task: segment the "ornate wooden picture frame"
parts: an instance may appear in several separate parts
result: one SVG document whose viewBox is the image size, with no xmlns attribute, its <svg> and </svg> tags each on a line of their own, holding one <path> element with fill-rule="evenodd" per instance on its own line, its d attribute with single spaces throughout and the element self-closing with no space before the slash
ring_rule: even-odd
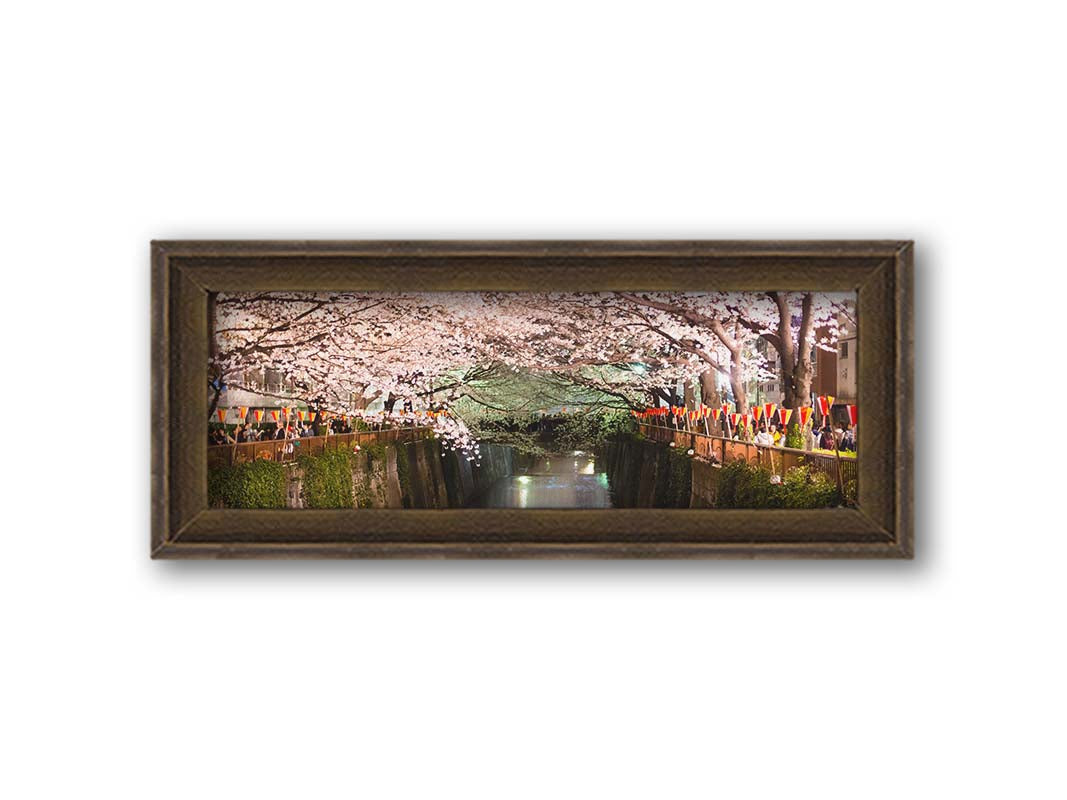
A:
<svg viewBox="0 0 1067 800">
<path fill-rule="evenodd" d="M 153 558 L 566 558 L 910 558 L 913 554 L 912 461 L 912 243 L 907 241 L 160 241 L 152 243 L 152 457 L 151 554 Z M 856 390 L 863 407 L 863 426 L 858 426 L 857 507 L 806 510 L 674 509 L 533 510 L 521 509 L 439 509 L 239 510 L 208 507 L 207 428 L 209 402 L 204 379 L 209 356 L 209 298 L 216 292 L 288 291 L 768 291 L 857 291 L 858 363 Z"/>
</svg>

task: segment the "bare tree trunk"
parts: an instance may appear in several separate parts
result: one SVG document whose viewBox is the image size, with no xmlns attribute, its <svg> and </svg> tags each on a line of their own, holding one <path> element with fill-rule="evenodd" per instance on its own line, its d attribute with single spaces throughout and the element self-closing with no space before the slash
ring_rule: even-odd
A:
<svg viewBox="0 0 1067 800">
<path fill-rule="evenodd" d="M 717 372 L 713 369 L 709 369 L 702 373 L 699 378 L 701 390 L 701 401 L 704 405 L 714 408 L 721 406 L 721 396 L 717 384 Z"/>
<path fill-rule="evenodd" d="M 768 295 L 774 300 L 778 308 L 779 318 L 776 336 L 763 336 L 777 351 L 779 358 L 779 369 L 783 396 L 782 407 L 796 408 L 808 402 L 814 370 L 811 357 L 814 342 L 813 293 L 805 293 L 802 298 L 800 327 L 795 342 L 792 333 L 792 312 L 789 305 L 789 294 L 773 292 Z"/>
<path fill-rule="evenodd" d="M 696 396 L 693 381 L 688 380 L 683 383 L 683 404 L 685 408 L 692 410 L 696 408 Z"/>
<path fill-rule="evenodd" d="M 748 412 L 748 401 L 739 358 L 731 360 L 730 377 L 730 381 L 731 389 L 733 393 L 737 412 L 743 414 Z"/>
<path fill-rule="evenodd" d="M 814 323 L 812 315 L 813 296 L 810 292 L 803 297 L 801 321 L 797 342 L 797 351 L 793 379 L 793 384 L 795 395 L 794 406 L 802 406 L 809 401 L 814 370 L 814 365 L 812 361 L 812 352 L 814 344 Z"/>
<path fill-rule="evenodd" d="M 748 412 L 748 403 L 743 372 L 742 358 L 743 354 L 739 334 L 739 325 L 735 323 L 734 336 L 728 341 L 720 336 L 729 351 L 731 356 L 730 371 L 730 384 L 734 395 L 737 412 L 743 414 Z"/>
<path fill-rule="evenodd" d="M 778 308 L 779 318 L 777 329 L 777 338 L 770 343 L 775 347 L 779 357 L 780 382 L 782 389 L 782 406 L 789 408 L 796 407 L 796 392 L 794 383 L 795 351 L 791 328 L 791 313 L 788 302 L 788 293 L 770 293 Z"/>
</svg>

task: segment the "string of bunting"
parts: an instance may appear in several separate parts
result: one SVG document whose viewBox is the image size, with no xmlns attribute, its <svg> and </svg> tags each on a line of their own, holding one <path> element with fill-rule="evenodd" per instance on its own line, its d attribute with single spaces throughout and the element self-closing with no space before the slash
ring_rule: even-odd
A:
<svg viewBox="0 0 1067 800">
<path fill-rule="evenodd" d="M 648 407 L 630 412 L 633 417 L 640 420 L 671 419 L 677 424 L 711 418 L 716 422 L 725 417 L 732 427 L 748 427 L 751 422 L 756 427 L 760 421 L 770 422 L 776 420 L 783 429 L 788 426 L 794 415 L 794 409 L 779 406 L 771 401 L 761 405 L 757 404 L 753 405 L 749 413 L 739 413 L 731 410 L 731 404 L 726 403 L 714 408 L 701 404 L 695 410 L 673 405 Z M 800 427 L 805 428 L 812 424 L 814 413 L 817 407 L 821 419 L 829 419 L 835 400 L 830 394 L 816 397 L 816 407 L 804 406 L 795 409 Z M 857 405 L 850 404 L 846 406 L 850 425 L 855 426 L 858 421 Z"/>
</svg>

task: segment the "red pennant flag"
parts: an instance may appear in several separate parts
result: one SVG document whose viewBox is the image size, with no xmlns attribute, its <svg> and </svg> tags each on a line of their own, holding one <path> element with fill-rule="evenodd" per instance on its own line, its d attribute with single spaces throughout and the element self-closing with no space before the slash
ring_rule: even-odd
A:
<svg viewBox="0 0 1067 800">
<path fill-rule="evenodd" d="M 220 423 L 224 423 L 227 412 L 227 409 L 217 409 L 216 412 Z"/>
<path fill-rule="evenodd" d="M 801 427 L 807 427 L 811 421 L 813 410 L 811 406 L 804 406 L 799 409 L 799 420 Z"/>
<path fill-rule="evenodd" d="M 788 425 L 790 418 L 793 413 L 791 409 L 781 408 L 779 411 L 779 418 L 782 426 L 785 427 Z"/>
<path fill-rule="evenodd" d="M 752 417 L 754 421 L 758 421 L 762 416 L 762 407 L 758 404 L 752 407 Z"/>
<path fill-rule="evenodd" d="M 257 423 L 261 421 L 263 416 L 263 409 L 255 409 L 253 413 Z"/>
<path fill-rule="evenodd" d="M 723 414 L 728 414 L 730 413 L 729 408 L 729 404 L 725 402 L 721 405 L 721 410 Z"/>
<path fill-rule="evenodd" d="M 243 420 L 246 418 L 248 411 L 248 407 L 239 407 L 238 411 L 240 419 Z"/>
<path fill-rule="evenodd" d="M 298 409 L 297 412 L 298 418 L 300 422 L 304 421 L 306 412 L 302 409 Z"/>
<path fill-rule="evenodd" d="M 290 415 L 290 410 L 292 410 L 288 407 L 283 407 L 282 406 L 281 411 L 285 418 L 288 419 Z"/>
<path fill-rule="evenodd" d="M 834 397 L 826 395 L 828 396 L 819 396 L 817 399 L 821 416 L 825 417 L 829 416 L 831 410 L 833 405 Z"/>
<path fill-rule="evenodd" d="M 848 405 L 847 408 L 850 422 L 852 426 L 856 425 L 858 421 L 858 413 L 856 405 Z"/>
<path fill-rule="evenodd" d="M 270 412 L 273 421 L 276 423 L 279 421 L 279 411 L 276 409 L 272 409 Z"/>
<path fill-rule="evenodd" d="M 724 412 L 722 408 L 712 408 L 712 414 L 715 421 L 718 421 L 721 416 Z"/>
<path fill-rule="evenodd" d="M 775 403 L 768 402 L 764 404 L 764 413 L 765 417 L 768 421 L 771 420 L 774 414 L 777 407 Z"/>
</svg>

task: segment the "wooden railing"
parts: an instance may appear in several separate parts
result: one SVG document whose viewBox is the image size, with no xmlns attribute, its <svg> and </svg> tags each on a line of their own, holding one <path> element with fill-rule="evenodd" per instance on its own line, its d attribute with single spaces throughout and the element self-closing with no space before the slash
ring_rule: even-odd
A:
<svg viewBox="0 0 1067 800">
<path fill-rule="evenodd" d="M 696 456 L 722 463 L 735 460 L 743 460 L 765 467 L 773 473 L 784 476 L 786 471 L 803 463 L 827 475 L 836 482 L 840 471 L 842 485 L 857 480 L 857 461 L 855 457 L 815 453 L 799 449 L 759 445 L 718 436 L 690 432 L 669 427 L 642 423 L 638 427 L 641 434 L 655 441 L 674 444 L 684 452 L 693 449 Z"/>
<path fill-rule="evenodd" d="M 222 466 L 262 459 L 284 462 L 296 460 L 299 456 L 320 454 L 326 450 L 355 444 L 364 445 L 377 443 L 406 442 L 429 438 L 432 434 L 432 427 L 408 427 L 377 431 L 367 431 L 319 436 L 240 443 L 236 444 L 214 445 L 208 447 L 208 466 Z"/>
</svg>

